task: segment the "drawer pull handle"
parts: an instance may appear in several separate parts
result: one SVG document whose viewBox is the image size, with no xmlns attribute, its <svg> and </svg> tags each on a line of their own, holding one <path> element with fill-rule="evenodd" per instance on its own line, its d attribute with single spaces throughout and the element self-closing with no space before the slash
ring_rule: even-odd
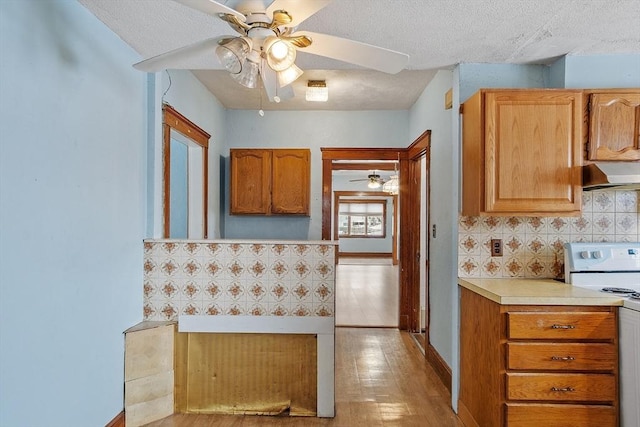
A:
<svg viewBox="0 0 640 427">
<path fill-rule="evenodd" d="M 560 388 L 556 387 L 551 387 L 551 391 L 558 392 L 571 392 L 575 391 L 575 389 L 571 387 L 564 387 Z"/>
<path fill-rule="evenodd" d="M 575 329 L 575 326 L 573 325 L 564 325 L 554 324 L 550 327 L 553 329 Z"/>
<path fill-rule="evenodd" d="M 551 360 L 556 361 L 571 361 L 575 360 L 575 358 L 571 356 L 563 356 L 565 357 L 559 356 L 551 356 Z"/>
</svg>

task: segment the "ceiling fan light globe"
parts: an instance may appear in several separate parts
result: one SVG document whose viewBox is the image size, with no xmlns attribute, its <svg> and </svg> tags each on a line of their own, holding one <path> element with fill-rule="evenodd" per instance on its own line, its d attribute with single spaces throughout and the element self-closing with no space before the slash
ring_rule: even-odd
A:
<svg viewBox="0 0 640 427">
<path fill-rule="evenodd" d="M 299 78 L 303 73 L 301 69 L 294 64 L 293 63 L 290 67 L 282 71 L 277 72 L 278 83 L 281 88 L 290 84 Z"/>
<path fill-rule="evenodd" d="M 372 189 L 376 189 L 380 187 L 381 185 L 378 181 L 372 180 L 370 180 L 368 184 L 368 188 Z"/>
<path fill-rule="evenodd" d="M 258 87 L 259 75 L 259 64 L 250 60 L 246 60 L 242 69 L 239 73 L 235 74 L 231 74 L 231 77 L 238 83 L 248 88 L 254 88 Z"/>
<path fill-rule="evenodd" d="M 277 72 L 286 70 L 294 64 L 296 57 L 296 48 L 287 41 L 278 38 L 274 36 L 275 37 L 268 37 L 264 44 L 265 57 L 270 68 Z"/>
<path fill-rule="evenodd" d="M 231 39 L 227 39 L 216 47 L 215 52 L 220 62 L 225 68 L 229 72 L 233 74 L 237 74 L 241 72 L 247 56 L 251 49 L 249 45 L 245 39 L 240 37 Z"/>
</svg>

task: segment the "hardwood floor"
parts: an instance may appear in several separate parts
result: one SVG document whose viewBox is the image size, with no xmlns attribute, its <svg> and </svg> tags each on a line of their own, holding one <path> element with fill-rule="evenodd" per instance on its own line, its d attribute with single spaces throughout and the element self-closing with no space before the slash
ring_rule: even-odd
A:
<svg viewBox="0 0 640 427">
<path fill-rule="evenodd" d="M 336 326 L 371 327 L 388 327 L 397 328 L 399 317 L 399 305 L 398 266 L 392 266 L 390 258 L 341 258 L 336 270 Z"/>
<path fill-rule="evenodd" d="M 263 426 L 286 427 L 290 426 L 309 427 L 319 426 L 351 427 L 463 427 L 450 407 L 450 395 L 433 370 L 428 364 L 409 334 L 395 329 L 353 328 L 336 328 L 336 417 L 332 419 L 282 416 L 276 417 L 232 415 L 195 415 L 177 414 L 147 425 L 147 427 L 242 427 Z"/>
</svg>

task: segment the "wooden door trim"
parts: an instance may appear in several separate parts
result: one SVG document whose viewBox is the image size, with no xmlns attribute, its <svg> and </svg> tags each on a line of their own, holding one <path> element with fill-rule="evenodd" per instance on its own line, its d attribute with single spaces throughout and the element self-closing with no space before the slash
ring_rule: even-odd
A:
<svg viewBox="0 0 640 427">
<path fill-rule="evenodd" d="M 400 299 L 400 329 L 419 332 L 420 300 L 420 268 L 415 258 L 420 247 L 420 189 L 419 181 L 420 175 L 420 159 L 426 155 L 428 169 L 431 130 L 426 130 L 405 150 L 405 159 L 401 158 L 400 191 L 400 222 L 402 229 L 400 236 L 400 261 L 401 276 Z M 425 308 L 427 319 L 429 315 L 428 303 Z M 418 178 L 417 186 L 412 178 Z M 427 224 L 429 221 L 428 208 L 427 213 Z M 428 334 L 425 339 L 428 346 Z M 428 269 L 426 275 L 428 283 Z M 429 297 L 427 288 L 427 302 Z M 428 191 L 426 195 L 428 202 Z"/>
<path fill-rule="evenodd" d="M 431 131 L 427 130 L 422 134 L 407 148 L 334 148 L 322 147 L 322 240 L 332 240 L 332 172 L 335 164 L 337 169 L 343 166 L 333 161 L 348 160 L 399 160 L 400 180 L 399 202 L 400 208 L 399 220 L 401 227 L 399 257 L 400 270 L 399 275 L 399 329 L 403 330 L 416 329 L 420 307 L 420 284 L 415 282 L 415 270 L 414 263 L 409 261 L 413 259 L 412 248 L 419 243 L 420 236 L 414 233 L 415 226 L 410 223 L 411 218 L 410 214 L 412 206 L 410 202 L 412 191 L 416 188 L 409 188 L 409 162 L 429 153 Z M 419 220 L 419 205 L 417 217 Z M 419 232 L 419 221 L 417 227 Z"/>
</svg>

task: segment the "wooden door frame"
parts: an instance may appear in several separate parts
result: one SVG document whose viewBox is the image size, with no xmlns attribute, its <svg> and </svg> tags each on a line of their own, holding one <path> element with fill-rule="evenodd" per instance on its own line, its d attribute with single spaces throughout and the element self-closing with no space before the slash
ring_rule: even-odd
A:
<svg viewBox="0 0 640 427">
<path fill-rule="evenodd" d="M 420 248 L 420 205 L 415 203 L 420 184 L 410 183 L 410 170 L 418 165 L 418 172 L 421 158 L 426 155 L 429 163 L 430 141 L 431 130 L 427 130 L 421 135 L 407 148 L 338 148 L 322 147 L 322 240 L 332 240 L 332 172 L 334 168 L 334 161 L 341 160 L 399 160 L 400 180 L 399 200 L 400 210 L 399 275 L 399 329 L 404 330 L 417 331 L 419 327 L 420 303 L 419 265 L 415 262 L 416 248 Z M 367 169 L 373 168 L 372 163 L 363 163 Z M 382 163 L 374 167 L 378 170 L 384 170 L 380 166 L 386 163 Z M 426 277 L 428 281 L 428 268 Z M 429 167 L 427 162 L 427 171 Z"/>
</svg>

